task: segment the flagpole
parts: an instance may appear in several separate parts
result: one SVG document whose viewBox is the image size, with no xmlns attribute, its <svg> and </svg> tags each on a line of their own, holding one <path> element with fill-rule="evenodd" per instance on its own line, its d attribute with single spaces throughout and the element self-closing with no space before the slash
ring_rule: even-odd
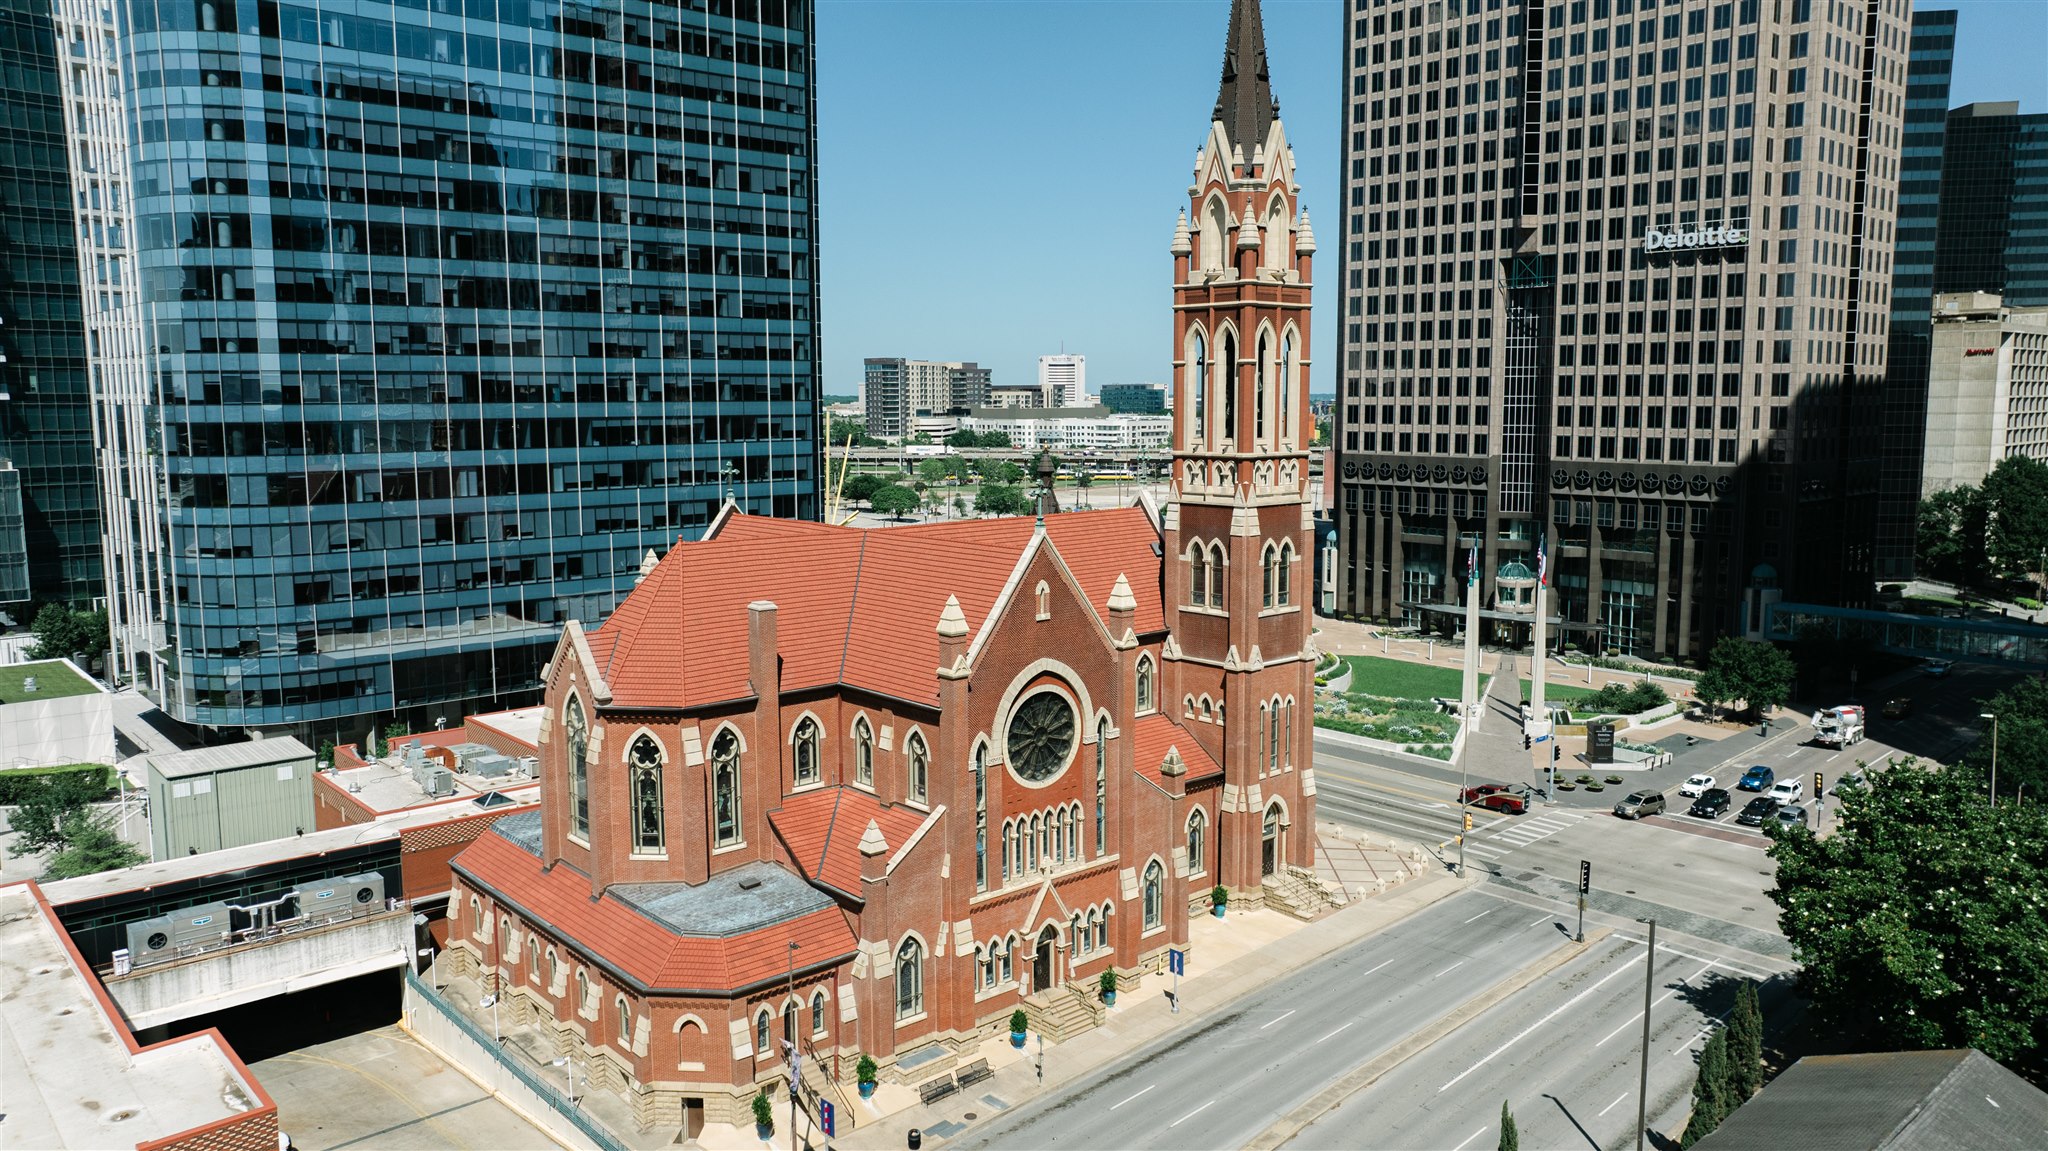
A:
<svg viewBox="0 0 2048 1151">
<path fill-rule="evenodd" d="M 1556 746 L 1554 729 L 1549 723 L 1545 697 L 1545 677 L 1547 665 L 1547 635 L 1548 595 L 1546 533 L 1539 531 L 1537 546 L 1537 581 L 1532 636 L 1530 714 L 1525 723 L 1525 730 L 1531 735 L 1550 733 L 1550 784 L 1548 799 L 1555 803 L 1555 765 Z M 1531 742 L 1538 753 L 1544 750 L 1543 744 Z M 1538 758 L 1539 775 L 1542 763 Z"/>
</svg>

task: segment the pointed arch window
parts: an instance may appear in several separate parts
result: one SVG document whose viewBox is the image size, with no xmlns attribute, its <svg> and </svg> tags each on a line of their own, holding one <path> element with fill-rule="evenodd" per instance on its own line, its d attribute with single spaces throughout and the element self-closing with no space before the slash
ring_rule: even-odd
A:
<svg viewBox="0 0 2048 1151">
<path fill-rule="evenodd" d="M 1201 266 L 1208 270 L 1223 270 L 1230 264 L 1226 254 L 1229 226 L 1225 207 L 1221 197 L 1212 197 L 1204 210 L 1201 223 Z"/>
<path fill-rule="evenodd" d="M 579 698 L 571 694 L 564 708 L 564 726 L 568 758 L 569 804 L 571 819 L 571 836 L 587 841 L 590 833 L 588 767 L 587 763 L 588 737 L 587 721 Z"/>
<path fill-rule="evenodd" d="M 874 754 L 875 746 L 872 728 L 865 716 L 855 721 L 855 783 L 870 788 L 874 786 Z"/>
<path fill-rule="evenodd" d="M 1284 770 L 1292 770 L 1293 731 L 1295 711 L 1295 702 L 1290 698 L 1285 704 L 1286 726 L 1282 744 L 1282 766 Z"/>
<path fill-rule="evenodd" d="M 1254 364 L 1255 381 L 1254 404 L 1254 442 L 1263 442 L 1267 434 L 1268 421 L 1267 404 L 1268 336 L 1262 331 L 1258 336 L 1257 352 Z"/>
<path fill-rule="evenodd" d="M 635 739 L 629 754 L 630 789 L 633 813 L 633 853 L 638 854 L 659 854 L 665 849 L 665 827 L 663 815 L 663 779 L 664 753 L 655 740 L 644 734 Z"/>
<path fill-rule="evenodd" d="M 1291 602 L 1291 573 L 1294 557 L 1294 550 L 1290 541 L 1286 541 L 1277 549 L 1274 576 L 1274 602 L 1279 606 L 1288 606 Z"/>
<path fill-rule="evenodd" d="M 1288 210 L 1284 199 L 1276 196 L 1269 206 L 1267 220 L 1263 230 L 1263 243 L 1262 258 L 1263 266 L 1269 269 L 1284 270 L 1290 267 L 1293 250 L 1292 234 L 1289 224 Z"/>
<path fill-rule="evenodd" d="M 1258 742 L 1254 745 L 1258 752 L 1263 754 L 1266 742 L 1266 735 L 1269 725 L 1269 712 L 1268 705 L 1262 702 L 1259 706 L 1259 729 Z M 1262 759 L 1260 763 L 1260 774 L 1264 775 L 1270 766 Z"/>
<path fill-rule="evenodd" d="M 927 802 L 928 794 L 929 757 L 926 745 L 921 734 L 913 732 L 908 741 L 909 781 L 909 797 L 912 802 L 923 804 Z"/>
<path fill-rule="evenodd" d="M 799 1008 L 795 1000 L 785 1004 L 783 1011 L 783 1039 L 794 1047 L 798 1039 Z"/>
<path fill-rule="evenodd" d="M 986 745 L 978 745 L 974 749 L 971 763 L 975 808 L 975 881 L 978 892 L 987 888 L 987 842 Z"/>
<path fill-rule="evenodd" d="M 591 987 L 587 974 L 583 969 L 579 968 L 576 973 L 575 978 L 578 1012 L 588 1016 L 594 1015 L 594 1010 L 591 1005 Z"/>
<path fill-rule="evenodd" d="M 1148 930 L 1161 926 L 1163 917 L 1164 896 L 1163 887 L 1163 869 L 1155 859 L 1147 865 L 1143 874 L 1143 927 Z"/>
<path fill-rule="evenodd" d="M 623 1047 L 630 1045 L 631 1027 L 631 1011 L 629 1003 L 623 995 L 615 996 L 615 1008 L 617 1028 L 617 1041 Z"/>
<path fill-rule="evenodd" d="M 1137 662 L 1135 685 L 1135 711 L 1140 714 L 1148 713 L 1156 709 L 1155 701 L 1154 664 L 1149 655 L 1141 655 Z"/>
<path fill-rule="evenodd" d="M 795 785 L 801 787 L 820 782 L 820 736 L 818 724 L 807 716 L 797 726 L 793 739 L 793 768 Z"/>
<path fill-rule="evenodd" d="M 1196 874 L 1206 873 L 1206 841 L 1207 819 L 1205 810 L 1198 807 L 1190 814 L 1186 829 L 1186 845 L 1190 872 Z"/>
<path fill-rule="evenodd" d="M 1210 607 L 1220 609 L 1225 606 L 1223 580 L 1225 573 L 1225 560 L 1222 544 L 1213 541 L 1208 548 L 1208 587 Z"/>
<path fill-rule="evenodd" d="M 1223 394 L 1222 439 L 1233 443 L 1237 438 L 1237 359 L 1234 334 L 1226 333 L 1223 337 L 1219 359 L 1220 376 L 1219 383 Z"/>
<path fill-rule="evenodd" d="M 1095 854 L 1098 858 L 1106 852 L 1106 795 L 1108 722 L 1099 719 L 1096 734 L 1095 819 Z"/>
<path fill-rule="evenodd" d="M 771 1013 L 764 1006 L 758 1013 L 755 1020 L 755 1047 L 758 1054 L 766 1057 L 771 1051 Z"/>
<path fill-rule="evenodd" d="M 740 784 L 740 752 L 738 737 L 730 730 L 721 732 L 714 740 L 712 754 L 714 846 L 722 848 L 740 843 L 742 839 L 742 818 Z"/>
<path fill-rule="evenodd" d="M 1269 770 L 1278 771 L 1280 759 L 1280 719 L 1279 714 L 1281 703 L 1276 698 L 1272 706 L 1273 720 L 1269 734 L 1268 762 Z"/>
<path fill-rule="evenodd" d="M 819 990 L 812 997 L 810 1008 L 810 1022 L 812 1034 L 816 1036 L 823 1036 L 827 1029 L 827 997 L 825 991 Z"/>
<path fill-rule="evenodd" d="M 1294 372 L 1294 338 L 1291 330 L 1283 339 L 1279 358 L 1276 394 L 1276 428 L 1278 436 L 1285 442 L 1291 445 L 1298 434 L 1293 416 L 1291 400 L 1291 382 Z"/>
<path fill-rule="evenodd" d="M 1276 563 L 1278 551 L 1269 544 L 1262 552 L 1262 607 L 1270 608 L 1276 605 Z"/>
<path fill-rule="evenodd" d="M 896 955 L 896 1018 L 901 1021 L 922 1013 L 924 1009 L 923 946 L 917 939 L 911 938 L 904 942 Z"/>
<path fill-rule="evenodd" d="M 1200 332 L 1196 332 L 1193 337 L 1189 384 L 1192 397 L 1192 423 L 1191 432 L 1194 444 L 1198 446 L 1206 443 L 1208 384 L 1208 367 L 1206 341 Z"/>
<path fill-rule="evenodd" d="M 1190 575 L 1189 602 L 1192 606 L 1201 607 L 1208 604 L 1210 575 L 1208 551 L 1198 542 L 1192 545 L 1188 566 Z"/>
</svg>

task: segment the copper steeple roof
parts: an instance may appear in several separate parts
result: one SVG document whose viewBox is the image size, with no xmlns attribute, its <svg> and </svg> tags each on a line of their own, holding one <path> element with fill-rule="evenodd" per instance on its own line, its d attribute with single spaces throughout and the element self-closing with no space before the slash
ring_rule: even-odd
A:
<svg viewBox="0 0 2048 1151">
<path fill-rule="evenodd" d="M 1268 127 L 1278 114 L 1278 106 L 1271 93 L 1259 0 L 1233 0 L 1218 98 L 1212 118 L 1223 123 L 1230 142 L 1243 149 L 1247 161 L 1265 137 Z"/>
</svg>

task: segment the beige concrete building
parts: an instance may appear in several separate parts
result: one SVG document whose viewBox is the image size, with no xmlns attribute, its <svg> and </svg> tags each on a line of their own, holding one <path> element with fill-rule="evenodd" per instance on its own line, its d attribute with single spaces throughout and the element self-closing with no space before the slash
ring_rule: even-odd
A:
<svg viewBox="0 0 2048 1151">
<path fill-rule="evenodd" d="M 1998 294 L 1975 292 L 1936 295 L 1934 302 L 1922 491 L 1930 494 L 1948 487 L 1979 484 L 1999 461 L 2014 453 L 2048 461 L 2048 307 L 2007 308 Z"/>
<path fill-rule="evenodd" d="M 1878 453 L 1853 447 L 1875 442 L 1885 364 L 1894 204 L 1909 29 L 1907 0 L 1689 0 L 1399 4 L 1354 0 L 1346 14 L 1348 68 L 1338 423 L 1339 612 L 1423 621 L 1458 599 L 1474 544 L 1487 600 L 1497 571 L 1514 561 L 1533 569 L 1544 537 L 1564 638 L 1642 654 L 1702 654 L 1720 634 L 1754 632 L 1770 597 L 1854 604 L 1869 599 Z M 1488 626 L 1504 638 L 1522 624 L 1501 619 Z"/>
<path fill-rule="evenodd" d="M 919 417 L 942 417 L 990 402 L 991 371 L 972 362 L 937 362 L 890 358 L 869 358 L 864 361 L 863 403 L 869 435 L 892 438 L 914 434 Z"/>
</svg>

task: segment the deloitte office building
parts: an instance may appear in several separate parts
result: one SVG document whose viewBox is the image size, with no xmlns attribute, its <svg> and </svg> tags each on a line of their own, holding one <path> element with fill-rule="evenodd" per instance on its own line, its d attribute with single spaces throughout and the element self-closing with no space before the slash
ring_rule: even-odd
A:
<svg viewBox="0 0 2048 1151">
<path fill-rule="evenodd" d="M 1526 579 L 1544 538 L 1559 640 L 1647 656 L 1701 656 L 1721 634 L 1756 634 L 1773 599 L 1859 604 L 1870 597 L 1879 422 L 1909 7 L 1903 0 L 1579 0 L 1564 5 L 1471 0 L 1415 4 L 1351 0 L 1345 16 L 1349 48 L 1337 451 L 1338 605 L 1343 614 L 1448 625 L 1475 549 L 1490 639 L 1526 637 Z"/>
</svg>

